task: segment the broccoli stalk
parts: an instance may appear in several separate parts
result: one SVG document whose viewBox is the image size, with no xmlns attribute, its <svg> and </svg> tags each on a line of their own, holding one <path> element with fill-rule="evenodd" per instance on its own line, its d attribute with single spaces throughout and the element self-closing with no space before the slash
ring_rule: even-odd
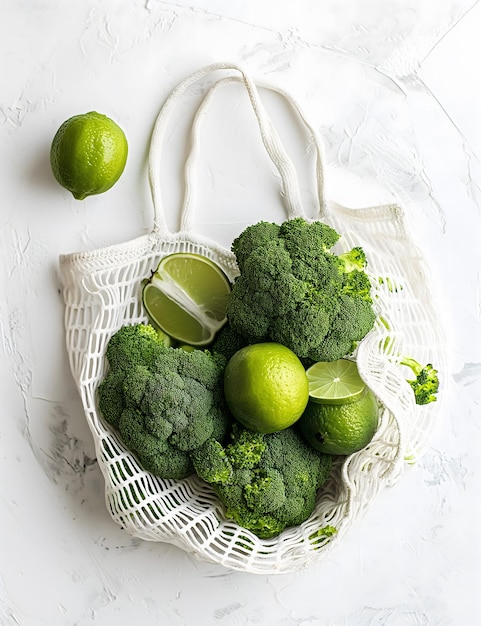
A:
<svg viewBox="0 0 481 626">
<path fill-rule="evenodd" d="M 434 368 L 432 364 L 422 365 L 417 361 L 410 357 L 403 357 L 400 364 L 410 368 L 416 378 L 407 380 L 414 392 L 416 404 L 421 405 L 428 404 L 437 400 L 436 395 L 439 389 L 439 384 L 438 371 Z"/>
</svg>

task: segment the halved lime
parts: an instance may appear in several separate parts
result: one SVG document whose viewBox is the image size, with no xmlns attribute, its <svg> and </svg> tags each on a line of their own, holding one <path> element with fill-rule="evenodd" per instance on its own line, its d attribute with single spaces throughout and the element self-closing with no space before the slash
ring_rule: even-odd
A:
<svg viewBox="0 0 481 626">
<path fill-rule="evenodd" d="M 154 323 L 168 335 L 180 342 L 194 346 L 207 345 L 212 341 L 216 333 L 226 323 L 226 307 L 231 288 L 230 282 L 220 267 L 209 258 L 193 253 L 174 253 L 161 259 L 156 271 L 143 289 L 143 303 L 148 314 Z"/>
<path fill-rule="evenodd" d="M 356 363 L 347 359 L 342 359 L 332 362 L 317 362 L 306 370 L 309 386 L 309 397 L 314 402 L 322 404 L 345 404 L 353 402 L 361 397 L 366 387 L 359 374 Z"/>
</svg>

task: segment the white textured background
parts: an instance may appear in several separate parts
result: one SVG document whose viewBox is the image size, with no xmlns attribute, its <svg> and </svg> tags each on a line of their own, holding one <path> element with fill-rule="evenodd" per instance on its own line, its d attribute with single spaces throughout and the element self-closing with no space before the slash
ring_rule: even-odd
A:
<svg viewBox="0 0 481 626">
<path fill-rule="evenodd" d="M 115 1 L 0 0 L 0 258 L 0 626 L 172 625 L 353 626 L 476 625 L 481 623 L 480 450 L 481 351 L 480 288 L 481 83 L 479 76 L 481 5 L 471 0 L 299 0 L 295 3 L 270 0 Z M 58 255 L 124 241 L 150 230 L 152 217 L 145 165 L 153 121 L 164 98 L 179 80 L 202 65 L 218 61 L 239 61 L 255 75 L 290 89 L 325 138 L 331 195 L 352 205 L 379 198 L 398 198 L 406 207 L 412 229 L 431 263 L 441 296 L 451 359 L 449 400 L 427 454 L 391 489 L 382 494 L 364 519 L 322 563 L 298 574 L 254 577 L 198 562 L 171 545 L 142 543 L 129 537 L 110 520 L 103 501 L 103 484 L 79 399 L 68 370 L 63 337 L 63 305 L 57 273 Z M 217 112 L 207 124 L 198 185 L 198 229 L 227 245 L 240 222 L 264 218 L 272 205 L 276 183 L 241 99 L 230 106 L 216 102 Z M 126 132 L 130 149 L 128 164 L 120 181 L 108 193 L 79 202 L 54 182 L 49 165 L 49 145 L 59 125 L 69 116 L 95 109 L 114 118 Z M 168 138 L 162 174 L 169 223 L 176 228 L 182 148 L 181 120 Z M 303 153 L 285 127 L 286 137 L 302 163 Z M 310 180 L 304 180 L 303 192 L 311 198 Z M 364 181 L 362 200 L 357 182 Z"/>
</svg>

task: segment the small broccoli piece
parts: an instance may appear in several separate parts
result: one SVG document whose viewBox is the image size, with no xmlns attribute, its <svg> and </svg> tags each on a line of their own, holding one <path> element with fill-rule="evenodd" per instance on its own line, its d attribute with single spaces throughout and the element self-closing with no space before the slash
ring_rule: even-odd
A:
<svg viewBox="0 0 481 626">
<path fill-rule="evenodd" d="M 364 250 L 358 246 L 353 248 L 349 251 L 338 255 L 338 258 L 341 264 L 342 270 L 344 273 L 348 273 L 354 270 L 364 270 L 367 265 L 367 259 Z"/>
<path fill-rule="evenodd" d="M 280 226 L 264 222 L 250 226 L 233 241 L 232 250 L 236 256 L 240 272 L 233 284 L 227 307 L 227 318 L 232 331 L 243 337 L 246 343 L 272 341 L 284 344 L 305 362 L 316 360 L 316 355 L 322 352 L 329 355 L 329 361 L 344 357 L 373 328 L 375 316 L 372 306 L 370 278 L 364 271 L 367 261 L 363 248 L 357 247 L 339 256 L 330 251 L 340 236 L 333 228 L 319 221 L 309 222 L 301 218 L 284 221 Z M 321 348 L 324 341 L 329 347 L 328 351 Z"/>
<path fill-rule="evenodd" d="M 378 277 L 378 283 L 381 285 L 385 285 L 388 291 L 392 293 L 396 293 L 401 291 L 403 290 L 403 286 L 390 277 L 380 277 L 382 276 Z"/>
<path fill-rule="evenodd" d="M 213 439 L 209 439 L 201 446 L 191 451 L 190 455 L 199 477 L 209 483 L 226 483 L 230 481 L 233 473 L 233 468 L 231 463 L 222 444 L 218 441 Z"/>
<path fill-rule="evenodd" d="M 344 275 L 344 283 L 341 291 L 346 295 L 353 297 L 356 297 L 367 302 L 367 303 L 372 304 L 371 285 L 370 279 L 365 272 L 354 269 Z"/>
<path fill-rule="evenodd" d="M 245 338 L 231 328 L 231 327 L 227 322 L 220 330 L 217 334 L 210 349 L 213 354 L 221 355 L 223 357 L 228 361 L 236 352 L 247 345 Z"/>
<path fill-rule="evenodd" d="M 338 259 L 343 276 L 343 281 L 342 292 L 347 295 L 353 297 L 358 297 L 372 305 L 371 286 L 371 282 L 368 276 L 364 271 L 367 266 L 367 259 L 364 250 L 358 246 L 345 253 L 338 255 Z"/>
<path fill-rule="evenodd" d="M 333 458 L 316 451 L 307 444 L 299 433 L 291 427 L 273 434 L 261 434 L 245 429 L 239 424 L 233 423 L 229 441 L 225 444 L 207 442 L 191 454 L 194 467 L 199 476 L 212 485 L 225 507 L 226 515 L 241 526 L 250 530 L 262 538 L 274 537 L 288 526 L 300 524 L 313 513 L 318 488 L 329 478 Z"/>
<path fill-rule="evenodd" d="M 424 366 L 415 359 L 409 356 L 402 356 L 395 349 L 392 337 L 388 335 L 383 340 L 382 345 L 386 353 L 393 354 L 399 359 L 399 364 L 408 367 L 416 378 L 406 380 L 413 390 L 416 404 L 421 405 L 428 404 L 437 400 L 436 394 L 439 392 L 439 373 L 430 362 Z M 383 325 L 386 330 L 390 331 L 391 329 L 389 322 L 386 318 L 380 316 L 379 320 Z"/>
<path fill-rule="evenodd" d="M 421 405 L 428 404 L 437 400 L 436 395 L 439 390 L 439 381 L 438 372 L 431 363 L 424 366 L 414 359 L 409 357 L 404 357 L 399 364 L 409 367 L 412 371 L 416 378 L 407 380 L 414 392 L 416 404 Z"/>
<path fill-rule="evenodd" d="M 98 388 L 99 407 L 107 422 L 117 429 L 127 446 L 134 451 L 145 468 L 164 478 L 180 478 L 192 474 L 193 468 L 188 453 L 211 439 L 222 441 L 228 432 L 231 420 L 222 392 L 222 379 L 227 359 L 222 355 L 203 350 L 188 352 L 181 349 L 165 346 L 161 336 L 150 325 L 123 326 L 111 339 L 106 350 L 110 370 Z"/>
</svg>

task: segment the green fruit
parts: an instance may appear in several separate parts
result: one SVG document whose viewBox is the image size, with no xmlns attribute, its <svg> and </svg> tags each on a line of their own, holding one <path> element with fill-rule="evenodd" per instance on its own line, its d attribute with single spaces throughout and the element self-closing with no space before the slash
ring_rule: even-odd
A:
<svg viewBox="0 0 481 626">
<path fill-rule="evenodd" d="M 54 176 L 59 183 L 73 194 L 76 199 L 82 200 L 88 196 L 105 192 L 117 182 L 124 170 L 126 163 L 128 151 L 128 145 L 124 132 L 112 119 L 96 112 L 90 112 L 69 118 L 60 127 L 55 135 L 51 146 L 50 155 L 51 168 Z"/>
<path fill-rule="evenodd" d="M 355 362 L 345 359 L 341 359 L 333 362 L 318 362 L 308 368 L 307 373 L 309 384 L 309 395 L 311 400 L 323 404 L 344 404 L 355 401 L 361 397 L 365 390 L 365 384 L 360 376 Z"/>
<path fill-rule="evenodd" d="M 248 429 L 261 433 L 272 433 L 285 429 L 297 421 L 302 414 L 308 401 L 308 382 L 304 367 L 296 355 L 289 348 L 277 343 L 266 342 L 247 346 L 236 352 L 227 364 L 224 379 L 224 389 L 226 401 L 234 417 Z"/>
<path fill-rule="evenodd" d="M 302 433 L 312 447 L 324 453 L 335 455 L 348 455 L 363 449 L 372 439 L 378 427 L 379 413 L 379 407 L 375 395 L 366 387 L 360 398 L 355 401 L 344 404 L 322 404 L 310 401 L 298 423 Z"/>
<path fill-rule="evenodd" d="M 179 252 L 164 257 L 160 262 L 155 273 L 143 288 L 142 296 L 145 308 L 153 323 L 165 333 L 180 343 L 192 346 L 202 346 L 211 343 L 216 333 L 225 323 L 227 302 L 231 289 L 230 282 L 220 267 L 209 258 L 196 254 Z"/>
</svg>

